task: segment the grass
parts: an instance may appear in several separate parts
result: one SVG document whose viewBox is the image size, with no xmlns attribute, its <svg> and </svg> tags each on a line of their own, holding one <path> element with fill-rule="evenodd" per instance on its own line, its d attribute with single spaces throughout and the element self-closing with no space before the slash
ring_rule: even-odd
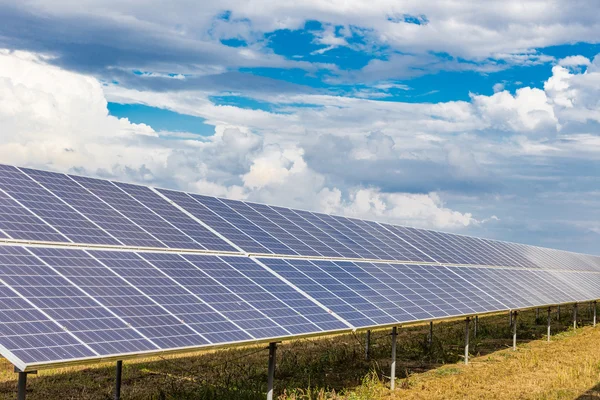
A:
<svg viewBox="0 0 600 400">
<path fill-rule="evenodd" d="M 480 318 L 477 339 L 471 334 L 471 362 L 467 367 L 462 363 L 464 332 L 464 321 L 434 324 L 434 342 L 428 347 L 427 338 L 428 325 L 399 329 L 397 353 L 397 390 L 393 393 L 388 390 L 391 339 L 387 331 L 372 332 L 371 360 L 364 360 L 364 334 L 335 336 L 286 342 L 277 349 L 276 392 L 280 400 L 446 399 L 451 398 L 481 399 L 573 399 L 600 398 L 600 340 L 600 327 L 596 329 L 586 326 L 573 332 L 569 312 L 562 308 L 560 322 L 554 320 L 552 330 L 556 333 L 549 344 L 545 342 L 546 323 L 545 315 L 536 322 L 534 310 L 519 314 L 518 331 L 518 352 L 511 351 L 512 340 L 507 314 Z M 198 353 L 193 355 L 124 362 L 122 394 L 123 399 L 214 399 L 252 400 L 265 398 L 268 352 L 265 345 L 224 351 Z M 114 380 L 114 364 L 102 364 L 91 367 L 75 367 L 44 371 L 28 377 L 28 399 L 112 399 Z M 0 399 L 13 399 L 16 395 L 16 377 L 9 363 L 3 360 L 0 364 Z M 589 318 L 584 307 L 580 307 L 580 317 Z"/>
</svg>

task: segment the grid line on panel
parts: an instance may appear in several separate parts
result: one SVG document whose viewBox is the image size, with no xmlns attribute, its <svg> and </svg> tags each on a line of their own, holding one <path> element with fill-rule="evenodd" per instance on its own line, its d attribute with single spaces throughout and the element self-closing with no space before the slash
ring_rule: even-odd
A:
<svg viewBox="0 0 600 400">
<path fill-rule="evenodd" d="M 65 236 L 50 224 L 1 188 L 0 189 L 0 214 L 2 230 L 6 237 L 12 239 L 16 239 L 54 242 L 72 242 L 69 238 Z M 23 225 L 31 228 L 24 230 Z M 8 235 L 7 231 L 11 231 L 12 235 Z"/>
<path fill-rule="evenodd" d="M 275 321 L 262 309 L 254 304 L 252 300 L 247 297 L 232 284 L 228 285 L 223 282 L 224 277 L 217 276 L 222 268 L 230 269 L 221 258 L 215 256 L 195 255 L 173 255 L 165 256 L 153 254 L 145 254 L 143 258 L 149 258 L 159 263 L 161 268 L 189 290 L 221 312 L 224 316 L 235 323 L 244 332 L 255 338 L 289 336 L 290 332 Z M 252 285 L 245 281 L 244 285 Z"/>
<path fill-rule="evenodd" d="M 130 184 L 115 182 L 111 183 L 157 214 L 194 240 L 194 241 L 208 250 L 214 251 L 235 252 L 240 250 L 204 223 L 196 218 L 174 202 L 163 195 L 154 188 Z"/>
<path fill-rule="evenodd" d="M 342 256 L 336 252 L 328 245 L 303 228 L 295 222 L 279 212 L 273 207 L 266 205 L 254 203 L 246 203 L 246 205 L 270 220 L 282 229 L 301 241 L 308 246 L 320 256 L 325 257 L 330 256 L 337 257 Z"/>
<path fill-rule="evenodd" d="M 320 302 L 339 316 L 357 328 L 380 325 L 374 320 L 357 308 L 351 303 L 330 290 L 327 286 L 318 281 L 311 275 L 304 272 L 299 264 L 310 266 L 310 261 L 306 260 L 265 259 L 264 259 L 264 257 L 261 262 L 307 293 L 313 298 Z"/>
<path fill-rule="evenodd" d="M 197 201 L 192 197 L 186 193 L 162 189 L 153 189 L 162 196 L 170 201 L 181 210 L 208 228 L 213 232 L 230 243 L 241 252 L 246 253 L 250 250 L 268 254 L 272 253 L 242 231 Z"/>
<path fill-rule="evenodd" d="M 0 278 L 0 283 L 11 291 L 22 300 L 24 301 L 35 310 L 43 315 L 49 321 L 55 324 L 59 328 L 61 332 L 65 332 L 88 350 L 95 355 L 100 355 L 92 348 L 73 333 L 68 330 L 62 325 L 43 310 L 39 307 L 30 301 L 27 297 L 22 294 L 16 289 L 4 281 L 4 279 Z M 27 350 L 25 349 L 18 349 L 21 350 Z"/>
<path fill-rule="evenodd" d="M 358 242 L 349 237 L 348 234 L 349 230 L 344 229 L 344 230 L 337 229 L 331 225 L 331 220 L 326 221 L 324 216 L 314 212 L 303 211 L 305 212 L 296 212 L 320 230 L 349 249 L 359 257 L 356 258 L 375 259 L 379 259 L 379 257 L 358 243 L 363 241 L 359 239 Z"/>
<path fill-rule="evenodd" d="M 334 331 L 346 329 L 346 325 L 336 317 L 325 311 L 305 295 L 281 280 L 254 260 L 249 258 L 231 257 L 222 257 L 231 266 L 240 273 L 255 283 L 259 287 L 285 304 L 290 311 L 281 311 L 280 315 L 285 318 L 290 318 L 296 321 L 299 326 L 291 326 L 295 333 L 301 333 L 301 330 L 307 330 L 310 328 L 302 321 L 307 320 L 321 331 Z"/>
<path fill-rule="evenodd" d="M 156 237 L 154 233 L 148 231 L 146 228 L 135 221 L 123 211 L 119 210 L 117 205 L 109 203 L 109 202 L 96 193 L 96 191 L 83 184 L 82 182 L 88 182 L 92 180 L 92 178 L 86 178 L 87 180 L 83 178 L 76 179 L 69 175 L 63 175 L 78 185 L 84 190 L 95 198 L 103 204 L 107 206 L 116 213 L 121 216 L 126 220 L 130 222 L 131 224 L 145 233 L 157 243 L 160 245 L 154 247 L 168 247 L 160 238 Z M 106 186 L 111 187 L 107 185 L 104 187 L 104 191 L 106 191 Z M 148 213 L 146 213 L 145 217 L 148 218 Z M 104 182 L 111 183 L 108 181 L 102 181 Z"/>
<path fill-rule="evenodd" d="M 349 328 L 356 329 L 356 327 L 337 314 L 332 310 L 328 307 L 316 299 L 296 285 L 283 276 L 272 269 L 266 264 L 261 261 L 261 259 L 254 257 L 250 257 L 254 261 L 268 272 L 304 296 L 311 301 L 316 305 L 329 314 L 333 316 L 340 321 Z"/>
<path fill-rule="evenodd" d="M 61 174 L 20 168 L 21 171 L 67 204 L 110 236 L 114 238 L 122 245 L 162 248 L 166 247 L 149 234 L 77 182 L 65 174 Z"/>
<path fill-rule="evenodd" d="M 34 250 L 54 265 L 59 271 L 92 296 L 97 303 L 110 310 L 111 314 L 118 316 L 128 327 L 133 328 L 142 335 L 144 342 L 152 344 L 152 349 L 172 349 L 203 345 L 207 342 L 162 308 L 156 304 L 143 293 L 108 268 L 95 257 L 83 250 L 65 249 L 39 248 Z M 105 253 L 120 253 L 108 251 Z M 129 251 L 125 254 L 134 254 Z"/>
<path fill-rule="evenodd" d="M 299 255 L 308 256 L 321 256 L 321 254 L 291 232 L 287 231 L 278 225 L 275 221 L 271 220 L 268 216 L 251 207 L 251 203 L 226 199 L 218 199 L 240 214 L 257 225 L 264 228 L 269 227 L 269 233 L 293 250 Z"/>
<path fill-rule="evenodd" d="M 104 266 L 112 272 L 126 283 L 128 284 L 145 297 L 157 306 L 163 310 L 169 315 L 170 315 L 177 320 L 182 322 L 183 325 L 199 336 L 203 339 L 209 343 L 211 342 L 207 339 L 200 333 L 191 327 L 186 323 L 172 313 L 164 306 L 158 302 L 150 296 L 144 292 L 135 285 L 134 285 L 121 275 L 116 272 L 113 268 L 109 266 L 104 262 L 96 257 L 87 252 L 85 253 L 89 255 L 102 265 Z"/>
<path fill-rule="evenodd" d="M 228 222 L 274 254 L 291 255 L 299 254 L 293 250 L 259 225 L 255 223 L 231 207 L 226 203 L 218 198 L 194 194 L 190 194 L 192 198 L 220 217 Z"/>
<path fill-rule="evenodd" d="M 334 262 L 322 260 L 314 260 L 309 263 L 319 271 L 327 276 L 324 280 L 330 281 L 329 287 L 323 285 L 323 279 L 320 283 L 342 299 L 338 292 L 331 289 L 342 285 L 338 290 L 343 293 L 352 292 L 361 301 L 365 301 L 367 306 L 369 307 L 368 312 L 369 318 L 373 319 L 379 324 L 386 324 L 400 322 L 393 315 L 389 313 L 388 308 L 395 309 L 394 305 L 371 288 L 343 271 L 341 267 Z M 318 272 L 310 272 L 311 277 L 317 277 Z M 385 304 L 386 308 L 381 306 Z M 332 278 L 334 282 L 331 282 Z"/>
<path fill-rule="evenodd" d="M 160 348 L 159 346 L 141 332 L 131 325 L 112 310 L 71 279 L 48 262 L 44 256 L 29 249 L 25 249 L 50 269 L 67 282 L 76 288 L 94 303 L 123 324 L 122 326 L 118 327 L 112 326 L 111 329 L 115 330 L 125 330 L 132 329 L 140 337 L 138 338 L 130 335 L 126 336 L 121 335 L 120 340 L 112 340 L 110 343 L 127 341 L 130 342 L 135 341 L 140 342 L 142 339 L 158 349 Z M 137 348 L 133 348 L 133 350 L 144 350 L 146 346 L 137 346 Z M 93 343 L 96 345 L 103 342 Z M 105 343 L 107 344 L 110 342 L 106 341 Z M 66 308 L 62 307 L 63 311 Z"/>
<path fill-rule="evenodd" d="M 159 304 L 180 322 L 187 325 L 201 335 L 208 343 L 213 344 L 224 342 L 234 342 L 253 339 L 252 335 L 244 333 L 231 321 L 198 296 L 194 295 L 179 282 L 167 273 L 161 260 L 161 253 L 155 253 L 157 257 L 143 257 L 144 253 L 106 252 L 97 251 L 92 254 L 102 261 L 155 302 Z M 179 258 L 178 254 L 171 254 L 167 256 Z"/>
<path fill-rule="evenodd" d="M 119 241 L 54 193 L 32 178 L 21 169 L 15 168 L 10 178 L 17 183 L 10 182 L 11 195 L 23 203 L 26 207 L 39 216 L 72 241 L 87 244 L 124 245 Z M 7 185 L 4 190 L 8 190 Z"/>
</svg>

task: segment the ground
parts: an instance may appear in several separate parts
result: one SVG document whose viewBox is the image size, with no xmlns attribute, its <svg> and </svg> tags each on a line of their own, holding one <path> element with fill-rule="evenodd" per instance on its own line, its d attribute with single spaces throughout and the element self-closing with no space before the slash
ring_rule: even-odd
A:
<svg viewBox="0 0 600 400">
<path fill-rule="evenodd" d="M 364 360 L 364 334 L 334 336 L 325 338 L 300 340 L 280 345 L 277 356 L 276 393 L 280 400 L 371 399 L 600 399 L 600 327 L 592 328 L 588 308 L 580 306 L 579 327 L 574 332 L 571 321 L 572 316 L 563 306 L 559 322 L 553 309 L 551 343 L 546 342 L 546 310 L 536 319 L 534 310 L 520 313 L 518 323 L 518 350 L 513 353 L 508 314 L 480 317 L 477 338 L 471 333 L 471 363 L 466 367 L 462 361 L 464 330 L 464 321 L 456 321 L 434 324 L 434 342 L 429 346 L 427 342 L 428 326 L 405 327 L 399 330 L 398 345 L 397 389 L 393 393 L 388 390 L 390 339 L 388 331 L 372 332 L 371 360 Z M 211 399 L 252 400 L 265 398 L 267 359 L 266 345 L 223 351 L 195 354 L 184 357 L 158 358 L 124 362 L 122 399 Z M 87 367 L 75 367 L 44 371 L 29 377 L 27 399 L 112 399 L 114 380 L 114 363 Z M 0 364 L 0 399 L 13 399 L 16 395 L 16 375 L 8 361 Z"/>
</svg>

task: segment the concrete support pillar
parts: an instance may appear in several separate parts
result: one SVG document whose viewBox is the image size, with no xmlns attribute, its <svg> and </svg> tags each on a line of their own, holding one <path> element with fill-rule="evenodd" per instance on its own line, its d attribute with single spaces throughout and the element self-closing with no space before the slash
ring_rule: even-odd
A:
<svg viewBox="0 0 600 400">
<path fill-rule="evenodd" d="M 122 360 L 118 360 L 116 364 L 116 375 L 115 386 L 114 399 L 116 400 L 120 400 L 121 396 L 121 392 L 122 372 Z"/>
<path fill-rule="evenodd" d="M 477 337 L 478 325 L 478 317 L 476 314 L 474 321 L 474 333 L 473 335 L 475 339 Z"/>
<path fill-rule="evenodd" d="M 593 312 L 593 327 L 597 326 L 596 325 L 597 315 L 597 310 L 596 301 L 594 301 L 592 302 Z"/>
<path fill-rule="evenodd" d="M 391 335 L 392 341 L 391 367 L 390 378 L 390 390 L 395 390 L 395 385 L 396 363 L 396 351 L 397 331 L 397 327 L 393 327 Z"/>
<path fill-rule="evenodd" d="M 578 305 L 576 302 L 573 306 L 573 329 L 576 330 L 577 326 L 578 309 Z"/>
<path fill-rule="evenodd" d="M 470 319 L 468 316 L 465 320 L 465 340 L 464 359 L 465 365 L 468 365 L 469 357 L 469 343 Z"/>
<path fill-rule="evenodd" d="M 516 351 L 517 333 L 517 318 L 518 312 L 516 311 L 514 311 L 513 324 L 513 351 Z"/>
<path fill-rule="evenodd" d="M 274 384 L 274 380 L 276 360 L 276 355 L 277 343 L 271 342 L 269 345 L 268 373 L 268 381 L 267 400 L 273 400 Z"/>
<path fill-rule="evenodd" d="M 551 309 L 552 308 L 548 307 L 547 314 L 547 341 L 550 342 L 551 330 Z"/>
</svg>

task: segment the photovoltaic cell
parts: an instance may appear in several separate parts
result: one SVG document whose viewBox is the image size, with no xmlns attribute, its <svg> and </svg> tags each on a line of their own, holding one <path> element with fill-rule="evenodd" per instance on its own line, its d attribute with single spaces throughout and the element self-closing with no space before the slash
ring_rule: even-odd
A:
<svg viewBox="0 0 600 400">
<path fill-rule="evenodd" d="M 41 220 L 0 190 L 0 237 L 5 238 L 9 238 L 20 240 L 42 241 L 49 242 L 70 242 L 65 237 L 53 229 L 52 227 Z"/>
<path fill-rule="evenodd" d="M 150 234 L 138 226 L 66 175 L 23 168 L 21 170 L 49 190 L 66 202 L 83 215 L 107 232 L 121 243 L 125 245 L 133 246 L 156 247 L 167 247 Z"/>
<path fill-rule="evenodd" d="M 210 343 L 227 343 L 253 339 L 253 337 L 242 331 L 224 316 L 200 298 L 194 295 L 176 280 L 169 276 L 168 269 L 161 261 L 162 254 L 142 253 L 144 258 L 134 253 L 120 252 L 94 251 L 89 253 L 107 266 L 118 275 L 126 279 L 128 283 L 134 286 L 181 321 L 198 333 Z"/>
<path fill-rule="evenodd" d="M 273 253 L 256 241 L 241 230 L 207 208 L 186 193 L 178 192 L 162 189 L 158 189 L 158 191 L 176 203 L 192 215 L 208 225 L 217 232 L 222 235 L 245 251 L 250 252 L 254 252 L 266 254 L 271 254 Z"/>
<path fill-rule="evenodd" d="M 187 235 L 119 188 L 111 183 L 110 181 L 72 176 L 71 178 L 132 221 L 147 232 L 151 233 L 153 237 L 159 240 L 161 244 L 171 248 L 186 249 L 205 249 L 205 247 L 200 245 Z"/>
<path fill-rule="evenodd" d="M 69 249 L 32 249 L 38 256 L 51 265 L 55 265 L 59 272 L 88 293 L 101 304 L 154 344 L 154 348 L 173 349 L 184 347 L 205 345 L 209 342 L 200 336 L 185 324 L 149 298 L 142 292 L 128 283 L 85 251 Z"/>
<path fill-rule="evenodd" d="M 392 255 L 396 255 L 394 259 L 400 261 L 427 262 L 433 262 L 436 261 L 423 252 L 412 246 L 397 236 L 390 232 L 386 227 L 390 225 L 381 224 L 371 221 L 366 221 L 355 219 L 349 219 L 349 221 L 362 228 L 367 232 L 386 244 L 389 248 L 393 249 Z"/>
<path fill-rule="evenodd" d="M 182 232 L 206 249 L 216 251 L 237 252 L 237 250 L 222 239 L 171 204 L 166 200 L 147 187 L 117 182 L 112 183 L 118 187 L 167 221 Z"/>
<path fill-rule="evenodd" d="M 0 165 L 0 189 L 26 207 L 72 241 L 77 243 L 90 244 L 120 245 L 120 243 L 84 217 L 20 171 L 15 167 Z"/>
<path fill-rule="evenodd" d="M 69 282 L 30 253 L 22 248 L 14 248 L 6 252 L 8 248 L 0 247 L 3 252 L 0 264 L 0 276 L 2 280 L 62 327 L 75 335 L 79 340 L 87 345 L 97 353 L 102 355 L 122 353 L 126 351 L 144 350 L 149 348 L 145 340 L 108 312 L 78 288 Z M 136 346 L 136 340 L 142 342 L 142 346 Z"/>
</svg>

